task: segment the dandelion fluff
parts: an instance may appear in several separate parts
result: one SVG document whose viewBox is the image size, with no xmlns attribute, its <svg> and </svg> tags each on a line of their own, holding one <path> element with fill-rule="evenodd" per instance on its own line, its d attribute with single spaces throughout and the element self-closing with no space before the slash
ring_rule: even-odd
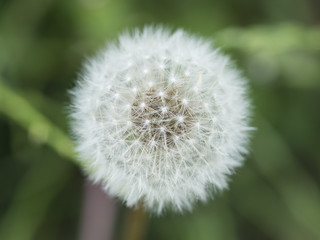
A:
<svg viewBox="0 0 320 240">
<path fill-rule="evenodd" d="M 221 190 L 227 187 L 228 177 L 243 161 L 243 156 L 247 151 L 248 136 L 250 131 L 248 124 L 249 109 L 250 105 L 246 95 L 246 81 L 230 62 L 229 58 L 212 48 L 211 43 L 190 35 L 181 30 L 173 33 L 163 28 L 147 27 L 142 30 L 121 35 L 116 43 L 110 44 L 94 58 L 88 61 L 76 87 L 72 90 L 72 127 L 76 141 L 76 149 L 88 176 L 95 182 L 100 182 L 108 193 L 121 199 L 129 206 L 135 206 L 141 203 L 149 210 L 159 214 L 168 207 L 176 211 L 190 210 L 195 201 L 204 201 L 216 190 Z"/>
</svg>

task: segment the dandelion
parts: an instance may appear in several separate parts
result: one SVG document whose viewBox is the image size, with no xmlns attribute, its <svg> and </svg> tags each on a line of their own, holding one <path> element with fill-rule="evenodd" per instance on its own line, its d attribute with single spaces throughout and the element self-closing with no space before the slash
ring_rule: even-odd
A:
<svg viewBox="0 0 320 240">
<path fill-rule="evenodd" d="M 141 203 L 150 211 L 160 214 L 166 207 L 177 211 L 190 210 L 195 202 L 207 200 L 213 192 L 227 188 L 228 177 L 243 161 L 243 156 L 247 151 L 249 131 L 248 120 L 250 104 L 246 95 L 246 81 L 230 62 L 230 59 L 211 47 L 211 43 L 190 35 L 180 29 L 173 33 L 163 28 L 147 27 L 142 30 L 121 35 L 116 43 L 110 44 L 94 58 L 88 61 L 76 87 L 72 90 L 73 100 L 71 118 L 78 153 L 87 174 L 93 181 L 100 182 L 108 193 L 121 199 L 129 206 L 136 206 Z"/>
</svg>

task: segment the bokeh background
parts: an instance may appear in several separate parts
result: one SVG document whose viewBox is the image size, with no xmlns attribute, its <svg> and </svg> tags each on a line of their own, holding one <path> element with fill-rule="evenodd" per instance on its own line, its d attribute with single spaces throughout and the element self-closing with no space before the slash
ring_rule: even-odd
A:
<svg viewBox="0 0 320 240">
<path fill-rule="evenodd" d="M 251 146 L 251 152 L 244 166 L 233 175 L 229 190 L 219 194 L 206 204 L 198 204 L 193 212 L 182 215 L 169 214 L 149 220 L 145 239 L 184 239 L 249 240 L 253 239 L 268 240 L 320 240 L 320 26 L 320 2 L 316 0 L 179 0 L 5 0 L 0 0 L 0 240 L 60 240 L 77 238 L 82 205 L 84 177 L 75 163 L 69 135 L 66 107 L 70 101 L 67 92 L 72 87 L 85 58 L 92 55 L 109 40 L 113 39 L 123 30 L 152 23 L 161 23 L 175 28 L 182 27 L 194 34 L 214 40 L 217 47 L 231 56 L 249 79 L 254 107 L 253 125 L 257 128 Z M 119 201 L 114 239 L 120 239 L 127 210 Z"/>
</svg>

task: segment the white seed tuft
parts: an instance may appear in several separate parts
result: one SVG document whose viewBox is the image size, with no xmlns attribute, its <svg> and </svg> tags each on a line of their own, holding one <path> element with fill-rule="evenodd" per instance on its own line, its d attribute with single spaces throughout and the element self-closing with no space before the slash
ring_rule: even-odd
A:
<svg viewBox="0 0 320 240">
<path fill-rule="evenodd" d="M 199 200 L 204 201 L 211 195 L 210 189 L 220 190 L 227 187 L 228 175 L 243 162 L 243 155 L 247 153 L 248 137 L 251 129 L 248 125 L 250 112 L 250 104 L 246 95 L 246 81 L 232 65 L 227 57 L 212 48 L 210 43 L 179 30 L 173 33 L 163 28 L 146 27 L 141 31 L 136 31 L 132 34 L 127 33 L 120 36 L 118 44 L 109 44 L 107 48 L 86 64 L 85 69 L 72 93 L 73 97 L 71 118 L 78 153 L 88 176 L 96 182 L 101 182 L 107 192 L 122 199 L 128 206 L 134 206 L 141 202 L 150 211 L 160 214 L 166 207 L 177 211 L 192 208 L 193 203 Z"/>
</svg>

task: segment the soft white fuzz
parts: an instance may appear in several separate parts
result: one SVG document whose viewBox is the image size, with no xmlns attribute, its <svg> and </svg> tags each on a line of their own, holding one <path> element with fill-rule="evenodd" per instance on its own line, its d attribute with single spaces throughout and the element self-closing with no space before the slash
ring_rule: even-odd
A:
<svg viewBox="0 0 320 240">
<path fill-rule="evenodd" d="M 72 125 L 76 140 L 77 150 L 89 177 L 96 182 L 101 182 L 107 192 L 122 199 L 129 206 L 135 206 L 142 203 L 148 210 L 159 214 L 168 207 L 176 211 L 191 209 L 194 202 L 199 200 L 204 201 L 210 196 L 212 191 L 226 189 L 228 177 L 243 162 L 243 156 L 246 152 L 249 132 L 248 119 L 250 105 L 246 95 L 246 81 L 232 65 L 229 59 L 211 47 L 211 43 L 190 35 L 181 30 L 172 33 L 164 28 L 147 27 L 142 30 L 121 35 L 116 43 L 110 44 L 97 56 L 88 61 L 77 85 L 73 90 Z"/>
</svg>

